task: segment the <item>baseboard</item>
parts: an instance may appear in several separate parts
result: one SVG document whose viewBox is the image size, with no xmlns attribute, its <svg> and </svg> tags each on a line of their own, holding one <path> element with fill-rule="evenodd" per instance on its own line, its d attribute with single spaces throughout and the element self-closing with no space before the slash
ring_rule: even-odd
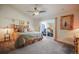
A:
<svg viewBox="0 0 79 59">
<path fill-rule="evenodd" d="M 55 39 L 56 42 L 67 45 L 74 46 L 74 45 L 66 43 L 67 42 L 59 41 Z"/>
</svg>

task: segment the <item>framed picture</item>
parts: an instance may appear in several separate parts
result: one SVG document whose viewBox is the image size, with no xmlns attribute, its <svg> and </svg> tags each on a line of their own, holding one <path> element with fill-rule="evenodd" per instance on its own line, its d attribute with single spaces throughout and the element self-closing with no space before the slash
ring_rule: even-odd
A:
<svg viewBox="0 0 79 59">
<path fill-rule="evenodd" d="M 72 30 L 73 28 L 73 19 L 74 21 L 73 17 L 75 16 L 71 15 L 67 15 L 65 16 L 61 16 L 61 19 L 60 28 L 64 30 Z"/>
</svg>

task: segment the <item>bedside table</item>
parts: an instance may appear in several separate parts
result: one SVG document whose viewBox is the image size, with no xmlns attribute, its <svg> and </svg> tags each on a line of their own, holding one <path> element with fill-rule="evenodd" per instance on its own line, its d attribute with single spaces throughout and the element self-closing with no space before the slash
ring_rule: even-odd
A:
<svg viewBox="0 0 79 59">
<path fill-rule="evenodd" d="M 10 34 L 6 33 L 5 35 L 4 33 L 4 41 L 6 41 L 10 40 Z"/>
</svg>

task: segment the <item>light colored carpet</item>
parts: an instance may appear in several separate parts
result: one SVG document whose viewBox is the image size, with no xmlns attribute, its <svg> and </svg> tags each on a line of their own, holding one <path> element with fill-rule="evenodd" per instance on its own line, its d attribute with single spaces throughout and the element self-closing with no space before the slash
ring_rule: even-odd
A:
<svg viewBox="0 0 79 59">
<path fill-rule="evenodd" d="M 12 51 L 8 54 L 66 54 L 69 48 L 65 47 L 63 47 L 63 44 L 61 44 L 55 41 L 54 40 L 52 37 L 44 37 L 43 40 L 40 41 L 28 46 L 23 47 L 23 48 L 17 49 L 14 51 Z M 69 51 L 68 53 L 72 53 L 72 50 L 71 52 Z"/>
</svg>

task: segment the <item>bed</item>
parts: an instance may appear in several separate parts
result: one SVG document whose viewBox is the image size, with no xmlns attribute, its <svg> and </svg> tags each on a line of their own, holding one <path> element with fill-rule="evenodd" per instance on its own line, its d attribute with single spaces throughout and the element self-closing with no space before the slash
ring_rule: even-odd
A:
<svg viewBox="0 0 79 59">
<path fill-rule="evenodd" d="M 19 33 L 20 36 L 30 36 L 39 38 L 43 38 L 43 37 L 42 33 L 38 32 L 22 32 L 24 33 Z"/>
<path fill-rule="evenodd" d="M 20 35 L 19 36 L 16 41 L 15 46 L 16 48 L 26 46 L 24 45 L 28 45 L 34 43 L 43 39 L 43 37 L 42 33 L 38 32 L 22 32 L 18 34 Z"/>
</svg>

